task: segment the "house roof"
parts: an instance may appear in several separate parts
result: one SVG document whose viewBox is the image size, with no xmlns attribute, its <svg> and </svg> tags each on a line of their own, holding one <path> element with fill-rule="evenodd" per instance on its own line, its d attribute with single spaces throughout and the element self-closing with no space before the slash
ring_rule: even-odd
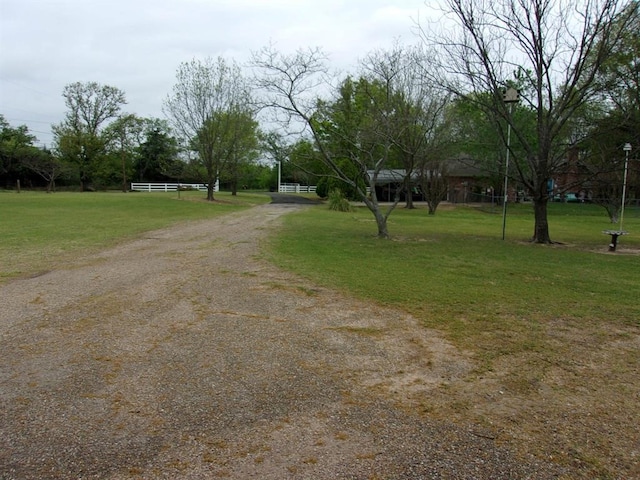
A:
<svg viewBox="0 0 640 480">
<path fill-rule="evenodd" d="M 474 178 L 485 177 L 489 174 L 481 168 L 476 160 L 469 156 L 462 156 L 448 160 L 446 164 L 446 168 L 442 174 L 448 177 L 465 177 Z M 376 180 L 376 184 L 380 185 L 394 183 L 402 183 L 406 175 L 406 169 L 381 169 L 378 173 Z M 419 173 L 415 171 L 411 173 L 411 178 L 414 182 L 419 180 Z M 374 175 L 374 170 L 366 170 L 370 178 Z"/>
<path fill-rule="evenodd" d="M 406 169 L 383 169 L 378 172 L 376 180 L 376 184 L 402 183 L 406 175 Z M 367 174 L 368 174 L 370 178 L 374 176 L 374 170 L 367 170 Z M 417 180 L 418 176 L 415 172 L 410 175 L 413 180 Z"/>
<path fill-rule="evenodd" d="M 460 156 L 460 157 L 450 160 L 447 166 L 447 176 L 452 177 L 487 177 L 487 172 L 480 167 L 475 159 L 469 156 Z"/>
</svg>

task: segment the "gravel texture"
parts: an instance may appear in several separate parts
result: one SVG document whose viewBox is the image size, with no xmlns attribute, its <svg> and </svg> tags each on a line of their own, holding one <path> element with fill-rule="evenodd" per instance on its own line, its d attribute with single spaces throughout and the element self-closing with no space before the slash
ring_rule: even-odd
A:
<svg viewBox="0 0 640 480">
<path fill-rule="evenodd" d="M 472 362 L 435 332 L 424 329 L 406 314 L 364 303 L 283 272 L 258 257 L 260 243 L 285 213 L 303 207 L 295 205 L 265 205 L 240 213 L 151 232 L 135 240 L 31 278 L 16 280 L 0 287 L 0 352 L 0 479 L 158 479 L 249 478 L 272 479 L 546 479 L 562 476 L 560 467 L 537 458 L 516 456 L 510 446 L 496 441 L 496 433 L 482 427 L 437 421 L 411 407 L 410 397 L 425 395 L 469 371 Z"/>
</svg>

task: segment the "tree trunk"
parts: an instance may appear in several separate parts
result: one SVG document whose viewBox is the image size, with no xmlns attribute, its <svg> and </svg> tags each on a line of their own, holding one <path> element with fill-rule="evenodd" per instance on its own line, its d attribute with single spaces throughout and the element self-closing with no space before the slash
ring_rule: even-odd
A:
<svg viewBox="0 0 640 480">
<path fill-rule="evenodd" d="M 410 177 L 404 179 L 404 189 L 406 197 L 406 203 L 405 208 L 408 209 L 415 209 L 412 196 L 412 186 Z"/>
<path fill-rule="evenodd" d="M 375 185 L 373 181 L 371 181 L 371 198 L 367 198 L 366 196 L 362 196 L 362 199 L 369 210 L 371 211 L 375 218 L 378 230 L 378 238 L 386 239 L 390 238 L 389 235 L 387 225 L 387 218 L 380 209 L 380 206 L 377 200 L 375 192 Z"/>
<path fill-rule="evenodd" d="M 217 180 L 217 171 L 210 167 L 212 163 L 208 161 L 207 172 L 207 181 L 208 179 L 207 188 L 207 201 L 215 201 L 214 194 L 215 187 Z"/>
<path fill-rule="evenodd" d="M 387 225 L 387 219 L 378 208 L 373 212 L 376 220 L 378 231 L 378 238 L 387 239 L 389 238 L 389 235 Z"/>
<path fill-rule="evenodd" d="M 547 213 L 548 198 L 545 194 L 542 198 L 534 198 L 534 215 L 535 219 L 534 232 L 532 243 L 551 244 L 552 242 L 550 238 Z"/>
<path fill-rule="evenodd" d="M 414 209 L 416 208 L 413 201 L 411 192 L 410 191 L 407 193 L 405 209 Z"/>
<path fill-rule="evenodd" d="M 122 190 L 125 194 L 128 190 L 127 186 L 126 167 L 126 156 L 123 149 L 122 151 L 121 149 L 122 172 Z"/>
</svg>

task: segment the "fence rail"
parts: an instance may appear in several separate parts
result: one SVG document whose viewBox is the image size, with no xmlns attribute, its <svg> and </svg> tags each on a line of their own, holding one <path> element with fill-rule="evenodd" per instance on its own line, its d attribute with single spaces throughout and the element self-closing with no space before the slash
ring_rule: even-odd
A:
<svg viewBox="0 0 640 480">
<path fill-rule="evenodd" d="M 295 183 L 281 183 L 279 186 L 279 193 L 315 193 L 317 186 L 308 186 L 302 185 Z"/>
<path fill-rule="evenodd" d="M 179 183 L 131 183 L 131 190 L 134 191 L 159 192 L 168 192 L 177 191 L 178 189 L 185 190 L 207 190 L 207 184 Z M 219 191 L 218 190 L 216 185 L 215 191 Z"/>
</svg>

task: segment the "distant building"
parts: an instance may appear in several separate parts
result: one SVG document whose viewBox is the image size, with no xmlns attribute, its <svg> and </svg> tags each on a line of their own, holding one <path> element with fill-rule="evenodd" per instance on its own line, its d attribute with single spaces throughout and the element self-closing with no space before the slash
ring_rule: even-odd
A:
<svg viewBox="0 0 640 480">
<path fill-rule="evenodd" d="M 493 190 L 487 173 L 481 169 L 471 157 L 460 157 L 446 162 L 443 172 L 449 185 L 446 196 L 443 200 L 453 203 L 492 202 Z M 383 169 L 378 174 L 376 181 L 376 194 L 379 201 L 393 201 L 396 193 L 399 189 L 403 189 L 406 173 L 406 169 Z M 419 175 L 417 171 L 411 174 L 410 187 L 415 201 L 425 200 L 419 184 Z M 404 190 L 401 195 L 401 200 L 406 199 Z M 374 170 L 368 170 L 369 176 L 373 176 Z"/>
<path fill-rule="evenodd" d="M 453 203 L 462 203 L 491 202 L 494 195 L 494 186 L 492 185 L 487 172 L 479 167 L 477 162 L 470 157 L 466 156 L 460 156 L 447 162 L 446 175 L 449 185 L 446 201 Z"/>
</svg>

